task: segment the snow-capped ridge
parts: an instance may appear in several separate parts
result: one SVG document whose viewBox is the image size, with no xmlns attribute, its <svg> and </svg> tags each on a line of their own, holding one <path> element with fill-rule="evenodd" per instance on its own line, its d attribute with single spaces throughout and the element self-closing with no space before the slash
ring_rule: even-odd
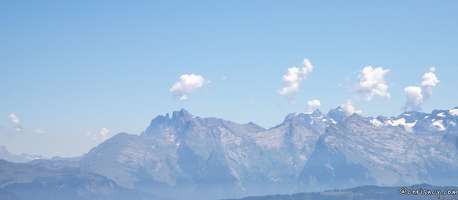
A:
<svg viewBox="0 0 458 200">
<path fill-rule="evenodd" d="M 172 188 L 168 194 L 164 189 L 163 195 L 179 195 L 178 192 L 187 191 L 190 196 L 207 186 L 214 186 L 213 190 L 205 190 L 201 199 L 208 199 L 207 193 L 215 192 L 215 199 L 228 198 L 220 194 L 242 194 L 246 196 L 257 194 L 266 194 L 266 192 L 283 193 L 291 192 L 291 188 L 297 188 L 299 192 L 312 188 L 336 187 L 335 183 L 396 185 L 402 183 L 410 184 L 419 181 L 438 180 L 434 170 L 458 174 L 457 148 L 458 138 L 453 130 L 458 130 L 456 116 L 452 115 L 452 111 L 440 111 L 433 114 L 412 111 L 403 113 L 396 117 L 366 117 L 355 113 L 349 116 L 339 107 L 324 114 L 318 109 L 308 113 L 301 112 L 288 114 L 280 124 L 267 130 L 252 122 L 240 124 L 227 120 L 214 117 L 201 118 L 193 115 L 183 109 L 172 113 L 171 118 L 168 114 L 156 117 L 142 135 L 147 137 L 141 137 L 124 134 L 116 135 L 89 152 L 83 161 L 85 167 L 108 177 L 124 186 L 135 187 L 139 183 L 153 183 L 165 188 Z M 173 199 L 190 199 L 183 195 Z M 447 179 L 448 183 L 455 181 Z"/>
<path fill-rule="evenodd" d="M 450 114 L 454 116 L 458 116 L 458 107 L 456 107 L 450 110 L 449 111 Z"/>
</svg>

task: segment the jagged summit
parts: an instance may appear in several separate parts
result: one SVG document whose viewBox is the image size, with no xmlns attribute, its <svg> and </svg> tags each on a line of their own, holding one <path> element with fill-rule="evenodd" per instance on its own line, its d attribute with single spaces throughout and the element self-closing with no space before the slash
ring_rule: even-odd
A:
<svg viewBox="0 0 458 200">
<path fill-rule="evenodd" d="M 322 113 L 319 109 L 315 109 L 317 110 L 306 112 L 302 112 L 298 113 L 296 112 L 288 114 L 285 118 L 283 122 L 283 123 L 287 122 L 291 122 L 289 121 L 302 118 L 307 118 L 322 117 L 326 115 L 327 114 Z"/>
<path fill-rule="evenodd" d="M 217 199 L 260 194 L 300 192 L 312 189 L 322 190 L 346 187 L 364 184 L 380 184 L 387 185 L 412 184 L 422 182 L 452 184 L 457 181 L 448 177 L 458 177 L 458 148 L 458 109 L 439 110 L 432 113 L 406 112 L 396 117 L 365 117 L 358 114 L 347 115 L 342 108 L 338 107 L 326 113 L 316 110 L 306 113 L 289 113 L 283 122 L 276 126 L 267 130 L 251 122 L 242 124 L 214 117 L 201 118 L 193 115 L 184 109 L 156 117 L 141 136 L 125 134 L 120 134 L 109 139 L 90 151 L 81 162 L 84 168 L 107 177 L 122 186 L 146 191 L 173 199 Z"/>
<path fill-rule="evenodd" d="M 367 118 L 365 118 L 362 116 L 356 113 L 354 113 L 349 116 L 341 120 L 338 124 L 342 124 L 349 127 L 359 127 L 363 125 L 367 125 L 371 124 L 367 121 Z"/>
<path fill-rule="evenodd" d="M 188 112 L 188 111 L 183 108 L 179 111 L 174 111 L 172 115 L 172 120 L 176 118 L 181 118 L 190 119 L 194 116 Z"/>
<path fill-rule="evenodd" d="M 344 118 L 348 116 L 344 110 L 339 106 L 340 107 L 334 108 L 336 109 L 331 109 L 328 113 L 329 118 L 333 119 L 335 122 L 339 122 L 340 121 Z"/>
</svg>

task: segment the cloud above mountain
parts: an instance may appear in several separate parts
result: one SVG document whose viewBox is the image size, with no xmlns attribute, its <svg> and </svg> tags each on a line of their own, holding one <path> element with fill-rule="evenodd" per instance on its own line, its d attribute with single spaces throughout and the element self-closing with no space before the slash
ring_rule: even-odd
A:
<svg viewBox="0 0 458 200">
<path fill-rule="evenodd" d="M 353 100 L 352 99 L 348 99 L 346 102 L 346 103 L 340 105 L 341 108 L 345 111 L 347 115 L 350 115 L 354 113 L 361 114 L 362 114 L 362 110 L 358 110 L 355 108 L 355 104 Z"/>
<path fill-rule="evenodd" d="M 19 117 L 14 113 L 13 113 L 9 115 L 9 117 L 14 125 L 14 131 L 17 132 L 21 132 L 23 128 L 22 127 L 20 124 L 20 117 Z"/>
<path fill-rule="evenodd" d="M 180 76 L 180 81 L 175 83 L 169 90 L 175 98 L 176 97 L 180 97 L 181 100 L 185 100 L 187 99 L 189 94 L 193 93 L 196 89 L 200 88 L 205 84 L 212 82 L 203 78 L 203 76 L 194 74 L 184 74 Z"/>
<path fill-rule="evenodd" d="M 111 131 L 104 127 L 103 127 L 100 132 L 100 134 L 96 135 L 98 134 L 93 134 L 89 131 L 86 131 L 85 134 L 86 137 L 92 136 L 93 141 L 94 140 L 98 140 L 105 141 L 107 138 L 108 140 L 108 133 Z"/>
<path fill-rule="evenodd" d="M 440 81 L 434 73 L 436 69 L 433 67 L 429 69 L 429 72 L 425 73 L 422 78 L 423 78 L 422 82 L 420 87 L 416 86 L 409 86 L 403 89 L 406 96 L 406 102 L 404 106 L 403 105 L 403 110 L 408 111 L 417 111 L 421 110 L 421 107 L 424 102 L 429 99 L 430 96 L 432 96 L 432 90 Z"/>
<path fill-rule="evenodd" d="M 288 68 L 287 73 L 282 78 L 284 83 L 284 87 L 280 90 L 277 91 L 278 93 L 287 99 L 293 102 L 293 95 L 299 92 L 301 82 L 313 71 L 313 67 L 311 63 L 308 59 L 305 58 L 302 63 L 302 67 L 301 68 L 295 67 Z"/>
<path fill-rule="evenodd" d="M 423 80 L 421 84 L 422 90 L 423 91 L 422 93 L 425 99 L 428 99 L 431 95 L 432 97 L 432 89 L 440 82 L 436 75 L 434 74 L 435 70 L 435 68 L 433 67 L 429 69 L 429 72 L 425 73 L 422 78 L 423 78 Z"/>
<path fill-rule="evenodd" d="M 423 102 L 422 88 L 414 86 L 409 86 L 404 89 L 404 92 L 406 96 L 406 102 L 404 108 L 406 110 L 421 110 L 421 106 Z"/>
<path fill-rule="evenodd" d="M 363 68 L 358 76 L 358 82 L 354 85 L 353 89 L 358 95 L 351 98 L 346 101 L 346 103 L 341 104 L 341 108 L 349 115 L 354 114 L 352 113 L 362 114 L 362 110 L 356 110 L 356 102 L 360 100 L 366 101 L 368 102 L 372 101 L 374 96 L 384 97 L 386 103 L 390 99 L 391 95 L 388 91 L 389 86 L 386 82 L 385 77 L 390 70 L 388 69 L 383 69 L 383 67 L 378 67 L 374 68 L 371 66 L 367 66 Z M 339 83 L 338 87 L 342 86 Z"/>
<path fill-rule="evenodd" d="M 358 82 L 356 85 L 356 92 L 357 92 L 363 95 L 366 101 L 371 101 L 374 95 L 387 98 L 388 101 L 391 94 L 387 92 L 388 86 L 385 80 L 385 76 L 389 71 L 389 69 L 384 69 L 381 67 L 374 68 L 370 66 L 365 66 L 358 77 Z"/>
<path fill-rule="evenodd" d="M 319 100 L 313 99 L 315 100 L 311 100 L 307 102 L 307 111 L 312 111 L 316 108 L 320 106 L 321 106 L 321 102 Z"/>
</svg>

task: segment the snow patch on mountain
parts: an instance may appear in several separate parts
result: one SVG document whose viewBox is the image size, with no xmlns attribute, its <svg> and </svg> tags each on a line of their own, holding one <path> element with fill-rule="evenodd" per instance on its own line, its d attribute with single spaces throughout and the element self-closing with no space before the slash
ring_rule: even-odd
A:
<svg viewBox="0 0 458 200">
<path fill-rule="evenodd" d="M 438 121 L 434 121 L 432 124 L 433 126 L 437 126 L 439 131 L 443 131 L 446 130 L 446 129 L 443 124 L 443 120 L 436 120 Z"/>
<path fill-rule="evenodd" d="M 374 118 L 375 119 L 370 120 L 370 123 L 378 127 L 382 126 L 384 124 L 378 120 Z"/>
<path fill-rule="evenodd" d="M 378 127 L 385 126 L 391 126 L 396 127 L 400 125 L 402 125 L 406 131 L 411 132 L 413 132 L 413 128 L 417 122 L 417 120 L 411 123 L 406 122 L 406 119 L 404 118 L 399 118 L 397 119 L 389 119 L 384 122 L 384 123 L 378 120 L 379 119 L 374 119 L 370 120 L 370 123 Z"/>
<path fill-rule="evenodd" d="M 458 108 L 454 108 L 454 109 L 449 110 L 449 113 L 454 116 L 458 116 Z"/>
</svg>

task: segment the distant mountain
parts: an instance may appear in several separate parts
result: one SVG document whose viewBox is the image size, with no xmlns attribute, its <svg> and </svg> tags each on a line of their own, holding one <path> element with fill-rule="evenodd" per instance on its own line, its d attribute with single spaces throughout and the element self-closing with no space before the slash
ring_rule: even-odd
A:
<svg viewBox="0 0 458 200">
<path fill-rule="evenodd" d="M 251 194 L 265 194 L 267 187 L 270 192 L 290 192 L 296 184 L 297 176 L 305 164 L 309 155 L 313 152 L 315 143 L 331 121 L 326 115 L 317 110 L 312 113 L 296 113 L 287 116 L 282 124 L 267 130 L 253 123 L 241 124 L 217 118 L 202 118 L 193 116 L 184 109 L 173 113 L 171 118 L 168 114 L 159 116 L 152 120 L 150 126 L 140 136 L 130 135 L 125 133 L 117 135 L 90 151 L 82 161 L 82 165 L 93 172 L 101 174 L 115 181 L 123 187 L 139 189 L 157 194 L 179 199 L 185 198 L 206 199 L 228 197 L 239 197 Z"/>
<path fill-rule="evenodd" d="M 347 188 L 362 185 L 408 185 L 425 182 L 440 185 L 448 184 L 453 185 L 458 181 L 458 160 L 454 159 L 458 156 L 457 142 L 458 136 L 449 134 L 442 135 L 432 134 L 415 134 L 408 131 L 402 126 L 376 126 L 368 122 L 356 113 L 335 125 L 330 125 L 325 133 L 320 138 L 316 144 L 316 148 L 300 175 L 298 181 L 298 191 L 317 191 L 338 188 Z"/>
<path fill-rule="evenodd" d="M 454 134 L 458 134 L 458 107 L 448 110 L 434 110 L 430 113 L 424 113 L 420 112 L 412 111 L 405 112 L 397 117 L 386 117 L 380 116 L 375 119 L 371 119 L 371 123 L 377 126 L 403 126 L 406 130 L 410 132 L 414 132 L 420 134 L 443 134 L 447 133 Z"/>
<path fill-rule="evenodd" d="M 82 166 L 95 173 L 104 175 L 123 187 L 137 189 L 176 199 L 210 199 L 279 193 L 286 193 L 306 191 L 318 191 L 337 188 L 346 188 L 364 185 L 393 185 L 414 184 L 424 182 L 441 185 L 454 183 L 458 177 L 458 163 L 456 158 L 458 140 L 453 124 L 457 122 L 458 109 L 444 110 L 436 110 L 429 114 L 417 112 L 406 112 L 397 117 L 386 117 L 368 118 L 355 114 L 349 116 L 339 107 L 331 110 L 326 114 L 318 110 L 305 113 L 294 113 L 287 115 L 282 123 L 267 130 L 253 123 L 241 124 L 217 118 L 202 118 L 194 116 L 184 109 L 153 119 L 149 127 L 140 136 L 125 134 L 119 134 L 90 151 L 81 162 Z"/>
<path fill-rule="evenodd" d="M 151 194 L 130 189 L 120 187 L 114 182 L 100 175 L 90 173 L 81 168 L 64 168 L 56 170 L 38 165 L 32 165 L 20 163 L 11 163 L 4 160 L 0 160 L 0 199 L 31 200 L 50 200 L 73 199 L 83 200 L 86 199 L 90 200 L 99 199 L 136 199 L 140 200 L 145 199 L 164 199 Z"/>
<path fill-rule="evenodd" d="M 3 159 L 11 162 L 20 163 L 24 163 L 37 159 L 46 159 L 48 158 L 41 156 L 43 155 L 32 155 L 26 154 L 16 155 L 12 154 L 7 150 L 5 146 L 0 146 L 0 159 Z"/>
<path fill-rule="evenodd" d="M 319 110 L 303 113 L 292 113 L 286 116 L 283 122 L 267 130 L 253 123 L 241 124 L 213 117 L 205 118 L 194 116 L 184 109 L 154 118 L 147 129 L 140 135 L 120 133 L 102 143 L 88 152 L 83 158 L 67 159 L 35 160 L 27 163 L 31 166 L 44 168 L 48 170 L 61 170 L 72 166 L 91 174 L 97 174 L 130 191 L 138 190 L 173 199 L 206 199 L 239 198 L 247 196 L 301 192 L 309 192 L 357 187 L 362 185 L 401 186 L 423 183 L 438 185 L 455 185 L 458 181 L 458 128 L 458 107 L 448 110 L 435 110 L 431 113 L 413 112 L 405 112 L 396 117 L 366 117 L 355 114 L 348 116 L 339 106 L 325 114 Z M 8 190 L 7 195 L 17 195 Z"/>
<path fill-rule="evenodd" d="M 57 169 L 65 167 L 79 167 L 80 163 L 80 160 L 85 156 L 83 155 L 81 156 L 64 158 L 57 156 L 54 157 L 50 159 L 35 159 L 31 161 L 27 162 L 27 164 L 38 165 L 47 166 L 45 167 Z"/>
</svg>

